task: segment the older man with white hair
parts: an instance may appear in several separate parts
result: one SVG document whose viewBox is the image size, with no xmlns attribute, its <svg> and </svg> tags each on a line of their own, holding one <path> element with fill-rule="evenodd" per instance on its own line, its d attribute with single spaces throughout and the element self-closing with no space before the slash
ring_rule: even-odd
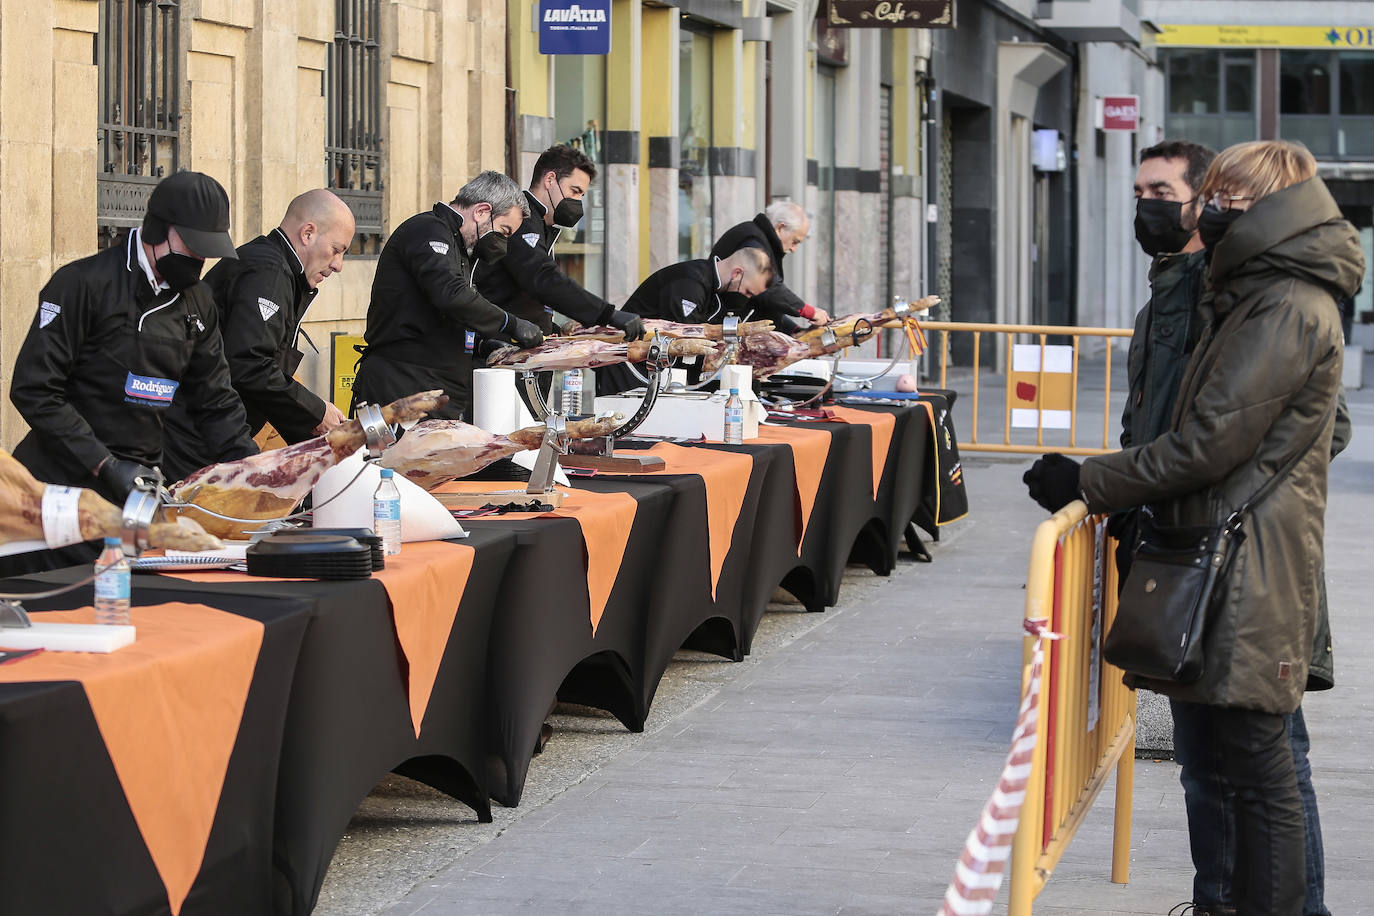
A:
<svg viewBox="0 0 1374 916">
<path fill-rule="evenodd" d="M 755 319 L 772 319 L 781 330 L 796 331 L 828 322 L 829 316 L 823 309 L 807 304 L 784 284 L 782 262 L 785 255 L 794 251 L 810 234 L 811 218 L 800 204 L 786 199 L 777 199 L 750 221 L 736 225 L 723 234 L 712 249 L 711 256 L 723 259 L 746 247 L 761 249 L 771 261 L 773 279 L 770 287 L 749 301 L 734 295 L 724 296 L 726 310 L 733 314 L 744 314 L 751 310 Z"/>
</svg>

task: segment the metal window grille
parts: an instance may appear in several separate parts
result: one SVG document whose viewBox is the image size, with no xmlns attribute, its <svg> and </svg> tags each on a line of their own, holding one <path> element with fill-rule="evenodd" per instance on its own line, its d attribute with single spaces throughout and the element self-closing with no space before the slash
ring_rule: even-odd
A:
<svg viewBox="0 0 1374 916">
<path fill-rule="evenodd" d="M 124 229 L 140 225 L 151 190 L 162 177 L 178 169 L 181 71 L 179 6 L 176 0 L 101 0 L 99 34 L 96 47 L 100 84 L 100 118 L 98 135 L 100 170 L 97 176 L 97 222 L 99 247 L 109 245 Z"/>
<path fill-rule="evenodd" d="M 326 143 L 327 185 L 351 207 L 358 228 L 352 254 L 376 254 L 380 249 L 383 225 L 381 161 L 382 157 L 381 108 L 380 0 L 336 0 L 336 32 L 327 63 L 327 138 Z"/>
</svg>

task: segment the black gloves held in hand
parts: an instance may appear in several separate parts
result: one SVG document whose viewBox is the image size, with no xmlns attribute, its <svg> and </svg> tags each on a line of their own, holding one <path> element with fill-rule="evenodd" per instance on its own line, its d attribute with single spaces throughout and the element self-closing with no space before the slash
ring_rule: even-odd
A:
<svg viewBox="0 0 1374 916">
<path fill-rule="evenodd" d="M 532 322 L 511 315 L 512 322 L 506 332 L 518 347 L 525 349 L 535 347 L 543 343 L 544 335 L 538 326 Z"/>
<path fill-rule="evenodd" d="M 1053 514 L 1080 496 L 1079 482 L 1081 464 L 1059 453 L 1051 453 L 1037 460 L 1023 476 L 1023 482 L 1027 485 L 1030 497 L 1041 506 Z"/>
<path fill-rule="evenodd" d="M 121 504 L 137 486 L 156 486 L 157 475 L 153 470 L 137 462 L 120 459 L 110 456 L 103 460 L 94 474 L 104 489 L 116 496 Z"/>
<path fill-rule="evenodd" d="M 613 309 L 609 318 L 609 323 L 624 333 L 626 342 L 642 339 L 646 333 L 646 329 L 641 317 L 637 315 L 623 310 Z"/>
</svg>

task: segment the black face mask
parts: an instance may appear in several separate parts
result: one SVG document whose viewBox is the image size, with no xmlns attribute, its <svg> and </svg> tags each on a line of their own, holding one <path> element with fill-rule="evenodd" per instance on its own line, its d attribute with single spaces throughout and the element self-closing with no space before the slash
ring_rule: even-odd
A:
<svg viewBox="0 0 1374 916">
<path fill-rule="evenodd" d="M 1247 212 L 1235 209 L 1221 211 L 1209 202 L 1203 209 L 1198 221 L 1198 229 L 1199 235 L 1206 249 L 1210 253 L 1225 235 L 1235 221 Z"/>
<path fill-rule="evenodd" d="M 202 259 L 170 251 L 157 259 L 154 264 L 157 272 L 173 291 L 181 292 L 199 282 L 204 263 Z"/>
<path fill-rule="evenodd" d="M 494 264 L 506 256 L 508 249 L 508 238 L 494 229 L 494 221 L 490 221 L 491 228 L 478 238 L 475 248 L 475 253 L 478 258 L 488 263 Z"/>
<path fill-rule="evenodd" d="M 1179 252 L 1188 244 L 1193 232 L 1182 227 L 1181 221 L 1183 204 L 1177 201 L 1141 198 L 1137 202 L 1134 226 L 1136 239 L 1145 253 L 1151 257 Z"/>
<path fill-rule="evenodd" d="M 561 200 L 553 210 L 553 219 L 556 226 L 568 229 L 574 228 L 584 215 L 583 203 L 579 200 L 570 199 L 562 194 L 561 186 L 555 180 L 555 186 L 559 188 Z"/>
</svg>

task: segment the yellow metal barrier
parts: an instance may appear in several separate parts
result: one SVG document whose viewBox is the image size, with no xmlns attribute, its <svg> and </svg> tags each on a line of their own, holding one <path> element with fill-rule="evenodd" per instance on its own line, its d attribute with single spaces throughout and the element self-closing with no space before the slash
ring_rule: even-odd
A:
<svg viewBox="0 0 1374 916">
<path fill-rule="evenodd" d="M 1111 772 L 1116 767 L 1115 813 L 1111 881 L 1124 884 L 1129 878 L 1136 696 L 1121 680 L 1122 672 L 1101 659 L 1100 643 L 1116 614 L 1117 581 L 1112 540 L 1105 531 L 1105 516 L 1089 516 L 1082 501 L 1075 501 L 1039 526 L 1034 538 L 1028 572 L 1026 618 L 1049 620 L 1049 629 L 1065 636 L 1047 646 L 1033 763 L 1011 855 L 1009 916 L 1030 916 L 1034 898 L 1039 894 Z M 1034 639 L 1028 636 L 1024 646 L 1027 678 Z"/>
<path fill-rule="evenodd" d="M 946 388 L 951 334 L 956 332 L 973 334 L 973 373 L 970 441 L 958 443 L 961 451 L 974 451 L 1039 454 L 1051 449 L 1069 455 L 1094 455 L 1114 451 L 1111 434 L 1114 419 L 1111 404 L 1112 338 L 1131 338 L 1132 329 L 1037 325 L 1018 325 L 928 321 L 922 321 L 919 326 L 925 331 L 941 331 L 938 349 L 940 387 Z M 1039 390 L 1044 391 L 1045 375 L 1045 348 L 1051 335 L 1071 338 L 1073 348 L 1071 380 L 1072 399 L 1068 446 L 1045 447 L 1043 425 L 1036 426 L 1036 444 L 1011 444 L 1011 414 L 1013 399 L 1013 377 L 1010 367 L 1011 346 L 1016 335 L 1029 335 L 1040 344 Z M 1105 384 L 1101 446 L 1079 446 L 1077 439 L 1079 363 L 1080 342 L 1086 338 L 1101 338 L 1106 342 L 1104 378 Z M 981 389 L 981 343 L 984 333 L 1006 336 L 1007 370 L 1005 374 L 1004 430 L 1001 444 L 979 441 L 978 418 Z"/>
</svg>

